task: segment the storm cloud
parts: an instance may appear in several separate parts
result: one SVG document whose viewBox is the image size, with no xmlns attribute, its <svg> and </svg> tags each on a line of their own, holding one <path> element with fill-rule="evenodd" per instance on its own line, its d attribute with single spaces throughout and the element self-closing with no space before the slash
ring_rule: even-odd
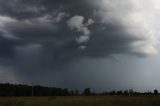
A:
<svg viewBox="0 0 160 106">
<path fill-rule="evenodd" d="M 74 0 L 6 0 L 0 0 L 0 52 L 1 64 L 7 64 L 12 67 L 15 73 L 21 73 L 29 76 L 30 73 L 37 73 L 44 70 L 47 71 L 52 71 L 65 70 L 61 68 L 63 68 L 74 61 L 78 61 L 82 59 L 107 59 L 114 55 L 119 54 L 124 54 L 131 55 L 139 57 L 144 57 L 159 53 L 156 47 L 158 43 L 158 39 L 157 35 L 158 31 L 156 30 L 157 26 L 156 21 L 151 20 L 156 20 L 160 17 L 159 12 L 160 8 L 156 4 L 160 3 L 158 0 L 140 0 L 125 0 L 121 1 L 113 0 L 91 0 L 93 1 L 85 0 L 76 1 Z"/>
</svg>

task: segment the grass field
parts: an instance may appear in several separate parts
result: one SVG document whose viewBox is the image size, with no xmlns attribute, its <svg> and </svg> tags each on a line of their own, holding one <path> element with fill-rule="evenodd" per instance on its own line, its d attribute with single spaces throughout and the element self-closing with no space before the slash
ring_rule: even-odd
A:
<svg viewBox="0 0 160 106">
<path fill-rule="evenodd" d="M 72 96 L 70 97 L 66 96 L 68 97 L 0 97 L 0 106 L 160 106 L 160 97 L 158 96 L 135 96 L 131 97 L 119 96 L 91 96 L 85 97 L 81 96 L 77 97 Z"/>
</svg>

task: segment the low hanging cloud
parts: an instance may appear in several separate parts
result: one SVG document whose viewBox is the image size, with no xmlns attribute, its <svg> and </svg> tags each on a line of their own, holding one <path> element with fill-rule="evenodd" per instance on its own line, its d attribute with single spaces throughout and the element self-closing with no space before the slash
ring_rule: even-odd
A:
<svg viewBox="0 0 160 106">
<path fill-rule="evenodd" d="M 106 58 L 112 55 L 117 54 L 130 54 L 136 56 L 147 56 L 159 53 L 158 52 L 155 46 L 157 45 L 158 41 L 158 26 L 157 22 L 160 16 L 159 14 L 160 10 L 159 6 L 157 6 L 160 2 L 156 0 L 126 0 L 122 1 L 112 0 L 95 0 L 91 1 L 85 0 L 78 1 L 72 0 L 67 1 L 63 0 L 56 0 L 52 1 L 48 0 L 6 0 L 8 1 L 2 0 L 0 2 L 0 51 L 0 58 L 7 58 L 8 61 L 13 62 L 17 70 L 22 70 L 30 66 L 30 70 L 35 70 L 37 67 L 37 70 L 57 70 L 54 68 L 59 66 L 64 65 L 70 61 L 75 60 L 81 58 Z M 32 62 L 32 59 L 27 59 L 30 57 L 35 57 Z M 36 62 L 35 66 L 32 67 L 33 62 Z M 19 64 L 23 64 L 21 68 L 18 67 Z M 33 54 L 37 52 L 37 56 Z"/>
</svg>

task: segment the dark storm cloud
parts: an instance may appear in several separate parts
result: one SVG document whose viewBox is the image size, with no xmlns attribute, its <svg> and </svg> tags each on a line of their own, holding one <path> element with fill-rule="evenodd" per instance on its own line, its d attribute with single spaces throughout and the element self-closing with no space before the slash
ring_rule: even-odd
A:
<svg viewBox="0 0 160 106">
<path fill-rule="evenodd" d="M 48 14 L 53 14 L 54 16 L 54 12 L 57 12 L 61 10 L 64 11 L 64 10 L 70 13 L 71 14 L 76 14 L 83 15 L 81 14 L 88 16 L 88 13 L 90 12 L 84 12 L 84 10 L 90 11 L 91 12 L 92 10 L 85 0 L 77 1 L 76 2 L 73 0 L 52 0 L 54 1 L 48 0 L 6 0 L 8 1 L 1 0 L 0 2 L 1 6 L 0 8 L 0 12 L 2 15 L 6 15 L 19 19 L 26 19 L 41 16 Z M 81 8 L 82 7 L 84 8 Z"/>
<path fill-rule="evenodd" d="M 74 1 L 76 0 L 0 0 L 0 33 L 1 37 L 0 42 L 0 58 L 10 58 L 16 70 L 23 70 L 28 71 L 28 70 L 37 72 L 37 70 L 57 70 L 68 63 L 72 60 L 77 60 L 77 62 L 79 58 L 104 58 L 110 56 L 114 54 L 133 54 L 139 56 L 144 56 L 156 53 L 156 49 L 154 47 L 155 38 L 150 36 L 150 29 L 144 27 L 140 25 L 139 21 L 132 24 L 133 20 L 129 17 L 127 18 L 128 15 L 130 15 L 130 11 L 134 13 L 134 7 L 135 6 L 131 5 L 132 10 L 124 10 L 123 6 L 126 7 L 129 3 L 127 2 L 123 4 L 116 10 L 114 6 L 112 7 L 113 4 L 117 4 L 120 2 L 105 0 L 109 2 L 95 0 L 91 2 L 86 0 Z M 127 19 L 122 20 L 123 17 Z M 102 5 L 106 3 L 106 6 Z"/>
</svg>

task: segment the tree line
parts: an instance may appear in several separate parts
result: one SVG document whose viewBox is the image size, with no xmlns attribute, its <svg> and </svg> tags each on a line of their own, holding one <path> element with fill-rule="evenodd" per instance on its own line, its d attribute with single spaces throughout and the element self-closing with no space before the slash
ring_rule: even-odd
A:
<svg viewBox="0 0 160 106">
<path fill-rule="evenodd" d="M 144 93 L 140 92 L 137 92 L 131 89 L 130 90 L 126 90 L 122 91 L 123 90 L 116 91 L 114 90 L 110 92 L 106 92 L 100 93 L 91 92 L 90 88 L 83 89 L 85 90 L 81 93 L 76 89 L 77 90 L 68 90 L 66 87 L 65 89 L 53 87 L 46 87 L 38 85 L 33 86 L 27 85 L 17 84 L 1 83 L 0 84 L 0 96 L 82 96 L 80 95 L 85 96 L 94 96 L 98 95 L 107 96 L 114 96 L 112 95 L 117 96 L 115 95 L 119 96 L 122 95 L 126 96 L 143 95 L 159 95 L 158 89 L 157 91 L 155 88 L 155 90 L 151 92 L 152 91 L 142 92 Z"/>
</svg>

